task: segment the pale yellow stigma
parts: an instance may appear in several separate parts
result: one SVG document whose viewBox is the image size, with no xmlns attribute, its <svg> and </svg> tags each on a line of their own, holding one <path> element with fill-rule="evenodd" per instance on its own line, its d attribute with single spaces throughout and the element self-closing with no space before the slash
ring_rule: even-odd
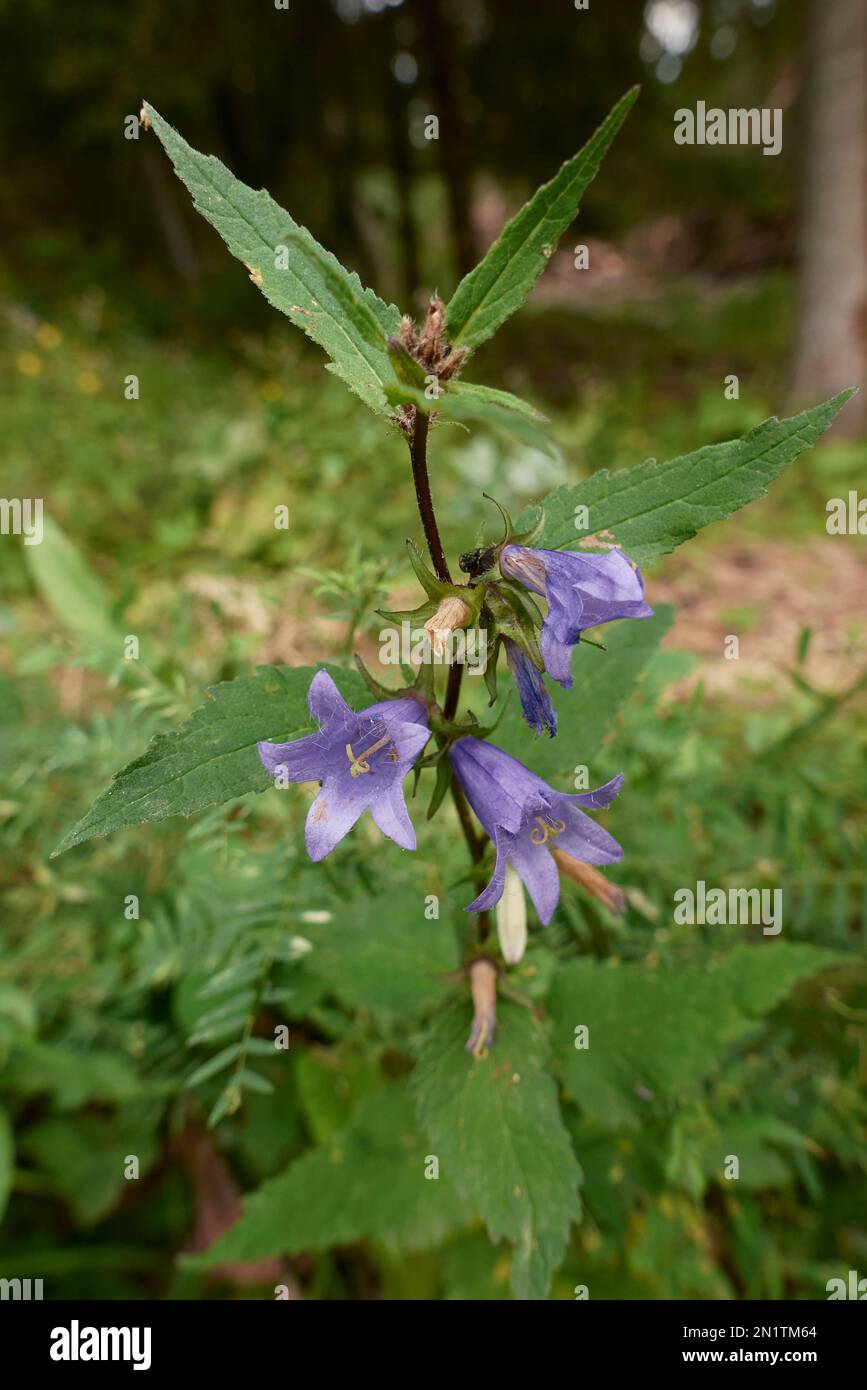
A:
<svg viewBox="0 0 867 1390">
<path fill-rule="evenodd" d="M 367 759 L 390 742 L 390 737 L 387 733 L 383 738 L 371 746 L 357 757 L 354 754 L 350 743 L 345 744 L 345 751 L 350 764 L 350 776 L 357 777 L 372 770 Z M 395 748 L 391 761 L 397 761 L 397 754 Z"/>
<path fill-rule="evenodd" d="M 538 828 L 531 831 L 530 838 L 532 843 L 539 846 L 543 845 L 550 839 L 554 839 L 566 830 L 566 825 L 562 820 L 547 822 L 540 817 L 535 817 Z"/>
</svg>

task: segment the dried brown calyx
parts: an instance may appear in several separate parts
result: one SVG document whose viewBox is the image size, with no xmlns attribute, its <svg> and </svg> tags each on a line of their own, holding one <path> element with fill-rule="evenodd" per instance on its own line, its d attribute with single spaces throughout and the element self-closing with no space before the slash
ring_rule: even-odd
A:
<svg viewBox="0 0 867 1390">
<path fill-rule="evenodd" d="M 458 371 L 466 358 L 468 350 L 464 347 L 453 348 L 444 336 L 445 320 L 445 305 L 441 298 L 435 295 L 431 298 L 427 316 L 420 330 L 417 330 L 411 318 L 406 314 L 401 321 L 401 341 L 409 354 L 439 380 L 446 381 L 452 378 Z"/>
</svg>

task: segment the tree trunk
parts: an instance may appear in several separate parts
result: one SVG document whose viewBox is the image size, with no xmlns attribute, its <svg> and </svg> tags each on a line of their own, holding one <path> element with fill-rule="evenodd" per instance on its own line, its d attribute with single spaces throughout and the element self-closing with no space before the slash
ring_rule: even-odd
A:
<svg viewBox="0 0 867 1390">
<path fill-rule="evenodd" d="M 799 316 L 792 393 L 797 403 L 815 402 L 851 384 L 862 388 L 837 420 L 836 435 L 859 436 L 867 424 L 867 7 L 864 0 L 812 0 L 809 42 L 804 181 L 800 236 Z"/>
</svg>

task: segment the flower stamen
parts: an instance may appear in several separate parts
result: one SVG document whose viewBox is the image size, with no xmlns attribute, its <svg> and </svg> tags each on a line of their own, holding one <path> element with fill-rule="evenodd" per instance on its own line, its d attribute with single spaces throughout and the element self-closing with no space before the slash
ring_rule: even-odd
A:
<svg viewBox="0 0 867 1390">
<path fill-rule="evenodd" d="M 355 777 L 372 771 L 368 761 L 369 757 L 378 751 L 391 741 L 390 736 L 387 734 L 356 757 L 349 742 L 345 746 L 345 751 L 350 764 L 350 776 Z"/>
<path fill-rule="evenodd" d="M 566 830 L 566 825 L 561 819 L 549 822 L 540 817 L 535 817 L 536 823 L 539 828 L 531 831 L 530 835 L 531 843 L 539 846 L 543 845 L 550 839 L 554 839 Z"/>
</svg>

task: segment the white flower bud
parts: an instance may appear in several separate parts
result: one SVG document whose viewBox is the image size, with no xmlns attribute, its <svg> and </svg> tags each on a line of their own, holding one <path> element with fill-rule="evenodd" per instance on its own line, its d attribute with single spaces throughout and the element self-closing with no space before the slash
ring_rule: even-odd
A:
<svg viewBox="0 0 867 1390">
<path fill-rule="evenodd" d="M 441 655 L 452 632 L 465 627 L 472 617 L 471 609 L 465 601 L 454 594 L 442 598 L 436 612 L 425 625 L 424 630 L 432 646 L 435 656 Z"/>
<path fill-rule="evenodd" d="M 508 863 L 506 867 L 503 894 L 496 908 L 497 929 L 500 945 L 505 961 L 509 964 L 517 964 L 522 958 L 525 952 L 527 937 L 527 922 L 526 903 L 522 881 L 512 865 Z"/>
</svg>

